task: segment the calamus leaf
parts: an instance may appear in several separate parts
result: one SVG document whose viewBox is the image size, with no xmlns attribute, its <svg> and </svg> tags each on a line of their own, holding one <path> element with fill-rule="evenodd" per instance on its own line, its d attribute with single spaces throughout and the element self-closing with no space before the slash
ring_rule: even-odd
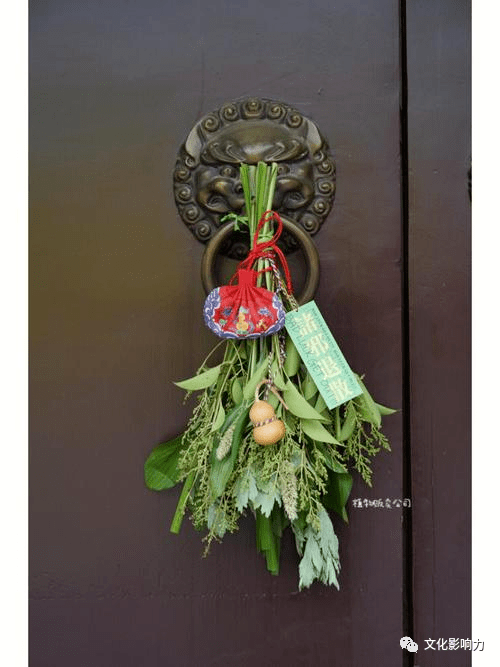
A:
<svg viewBox="0 0 500 667">
<path fill-rule="evenodd" d="M 273 522 L 271 518 L 264 516 L 258 509 L 255 516 L 256 520 L 256 538 L 258 550 L 264 554 L 266 559 L 267 568 L 270 573 L 274 575 L 279 575 L 280 538 L 273 532 Z"/>
</svg>

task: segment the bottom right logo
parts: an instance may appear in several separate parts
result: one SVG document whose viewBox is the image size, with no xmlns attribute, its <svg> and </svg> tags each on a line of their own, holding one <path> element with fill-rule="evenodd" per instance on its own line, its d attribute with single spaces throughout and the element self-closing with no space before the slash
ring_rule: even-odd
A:
<svg viewBox="0 0 500 667">
<path fill-rule="evenodd" d="M 407 636 L 400 638 L 400 645 L 402 649 L 405 649 L 410 652 L 417 652 L 418 650 L 418 644 L 412 640 L 412 638 L 408 636 Z"/>
</svg>

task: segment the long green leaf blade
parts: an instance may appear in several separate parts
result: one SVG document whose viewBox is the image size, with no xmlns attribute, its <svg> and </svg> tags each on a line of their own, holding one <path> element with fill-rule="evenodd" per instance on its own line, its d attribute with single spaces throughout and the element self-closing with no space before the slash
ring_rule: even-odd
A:
<svg viewBox="0 0 500 667">
<path fill-rule="evenodd" d="M 195 391 L 207 388 L 215 383 L 219 376 L 221 369 L 221 364 L 200 373 L 200 374 L 188 379 L 173 383 L 177 386 L 187 391 Z"/>
<path fill-rule="evenodd" d="M 225 420 L 226 414 L 225 416 L 225 411 L 219 398 L 219 402 L 217 408 L 217 412 L 213 423 L 211 429 L 211 433 L 218 431 L 223 425 Z"/>
<path fill-rule="evenodd" d="M 246 385 L 243 391 L 243 396 L 244 400 L 249 400 L 253 399 L 256 387 L 263 380 L 267 373 L 268 369 L 268 360 L 266 356 L 257 367 L 254 372 L 252 376 Z"/>
<path fill-rule="evenodd" d="M 264 554 L 268 571 L 275 576 L 279 574 L 279 548 L 280 538 L 273 532 L 273 523 L 271 518 L 264 516 L 258 509 L 256 512 L 256 538 L 258 550 Z"/>
<path fill-rule="evenodd" d="M 377 428 L 381 426 L 381 415 L 374 401 L 365 386 L 360 377 L 357 374 L 356 377 L 362 389 L 362 395 L 353 400 L 359 409 L 358 411 L 362 418 L 376 426 Z"/>
<path fill-rule="evenodd" d="M 305 399 L 309 401 L 317 395 L 318 389 L 313 379 L 309 373 L 307 373 L 306 377 L 302 385 L 302 391 Z"/>
<path fill-rule="evenodd" d="M 231 393 L 232 399 L 235 405 L 239 405 L 243 399 L 243 392 L 239 378 L 234 378 L 231 387 Z"/>
<path fill-rule="evenodd" d="M 287 336 L 285 348 L 286 355 L 284 364 L 284 368 L 285 372 L 289 378 L 297 374 L 301 363 L 301 358 L 291 338 Z"/>
<path fill-rule="evenodd" d="M 348 472 L 342 473 L 330 474 L 327 487 L 327 493 L 322 499 L 323 504 L 328 508 L 333 510 L 343 518 L 347 524 L 348 518 L 346 507 L 352 488 L 353 482 L 353 478 Z"/>
<path fill-rule="evenodd" d="M 303 430 L 306 435 L 315 441 L 338 445 L 342 444 L 316 419 L 306 419 L 302 418 L 300 422 Z"/>
<path fill-rule="evenodd" d="M 178 460 L 182 443 L 182 434 L 172 440 L 161 444 L 154 449 L 148 457 L 144 465 L 144 477 L 146 486 L 152 490 L 159 491 L 170 488 L 177 484 L 179 480 Z"/>
<path fill-rule="evenodd" d="M 238 409 L 240 413 L 234 422 L 234 430 L 229 454 L 223 460 L 218 460 L 215 454 L 218 442 L 215 443 L 212 459 L 212 464 L 210 474 L 210 487 L 214 498 L 218 498 L 223 494 L 234 468 L 245 428 L 248 423 L 248 407 L 242 409 Z"/>
<path fill-rule="evenodd" d="M 197 476 L 193 470 L 186 479 L 183 486 L 170 529 L 172 533 L 178 534 L 180 530 L 185 512 L 186 504 Z"/>
<path fill-rule="evenodd" d="M 345 417 L 340 430 L 339 440 L 343 441 L 347 441 L 352 434 L 354 430 L 356 423 L 356 411 L 352 401 L 349 401 L 347 405 L 346 410 Z"/>
<path fill-rule="evenodd" d="M 394 414 L 398 412 L 398 410 L 397 409 L 393 409 L 383 405 L 376 403 L 375 404 L 379 412 L 382 416 L 386 416 Z"/>
<path fill-rule="evenodd" d="M 291 380 L 288 380 L 283 393 L 284 400 L 287 404 L 290 411 L 295 415 L 301 418 L 322 421 L 329 421 L 313 408 L 304 398 L 300 393 Z"/>
</svg>

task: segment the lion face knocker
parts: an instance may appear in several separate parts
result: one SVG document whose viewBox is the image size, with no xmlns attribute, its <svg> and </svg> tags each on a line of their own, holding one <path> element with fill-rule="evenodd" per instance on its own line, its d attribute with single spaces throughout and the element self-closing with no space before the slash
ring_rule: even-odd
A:
<svg viewBox="0 0 500 667">
<path fill-rule="evenodd" d="M 275 162 L 279 165 L 273 208 L 312 235 L 319 230 L 332 205 L 335 192 L 335 166 L 328 154 L 328 147 L 315 124 L 294 109 L 283 103 L 255 98 L 250 98 L 239 102 L 226 104 L 202 118 L 191 131 L 179 153 L 174 173 L 174 190 L 176 203 L 182 219 L 198 240 L 206 243 L 221 224 L 220 219 L 228 212 L 242 212 L 244 202 L 239 173 L 239 163 L 256 164 L 260 161 Z M 235 234 L 223 253 L 234 258 L 241 258 L 249 250 L 244 235 Z M 295 249 L 296 243 L 291 235 L 285 233 L 282 240 L 283 250 L 288 251 Z"/>
</svg>

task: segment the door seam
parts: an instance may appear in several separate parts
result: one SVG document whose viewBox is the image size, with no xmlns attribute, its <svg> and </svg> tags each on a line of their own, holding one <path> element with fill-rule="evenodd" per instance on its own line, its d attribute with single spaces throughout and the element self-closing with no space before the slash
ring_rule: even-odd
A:
<svg viewBox="0 0 500 667">
<path fill-rule="evenodd" d="M 400 182 L 401 204 L 401 273 L 402 301 L 401 316 L 402 350 L 402 485 L 403 497 L 412 499 L 411 398 L 411 375 L 409 253 L 409 146 L 408 123 L 408 75 L 407 52 L 407 23 L 406 0 L 399 0 L 399 44 L 400 78 Z M 403 636 L 410 636 L 414 641 L 413 588 L 413 544 L 412 517 L 411 510 L 403 513 L 402 520 L 402 624 Z M 402 648 L 402 667 L 414 667 L 416 655 Z"/>
</svg>

